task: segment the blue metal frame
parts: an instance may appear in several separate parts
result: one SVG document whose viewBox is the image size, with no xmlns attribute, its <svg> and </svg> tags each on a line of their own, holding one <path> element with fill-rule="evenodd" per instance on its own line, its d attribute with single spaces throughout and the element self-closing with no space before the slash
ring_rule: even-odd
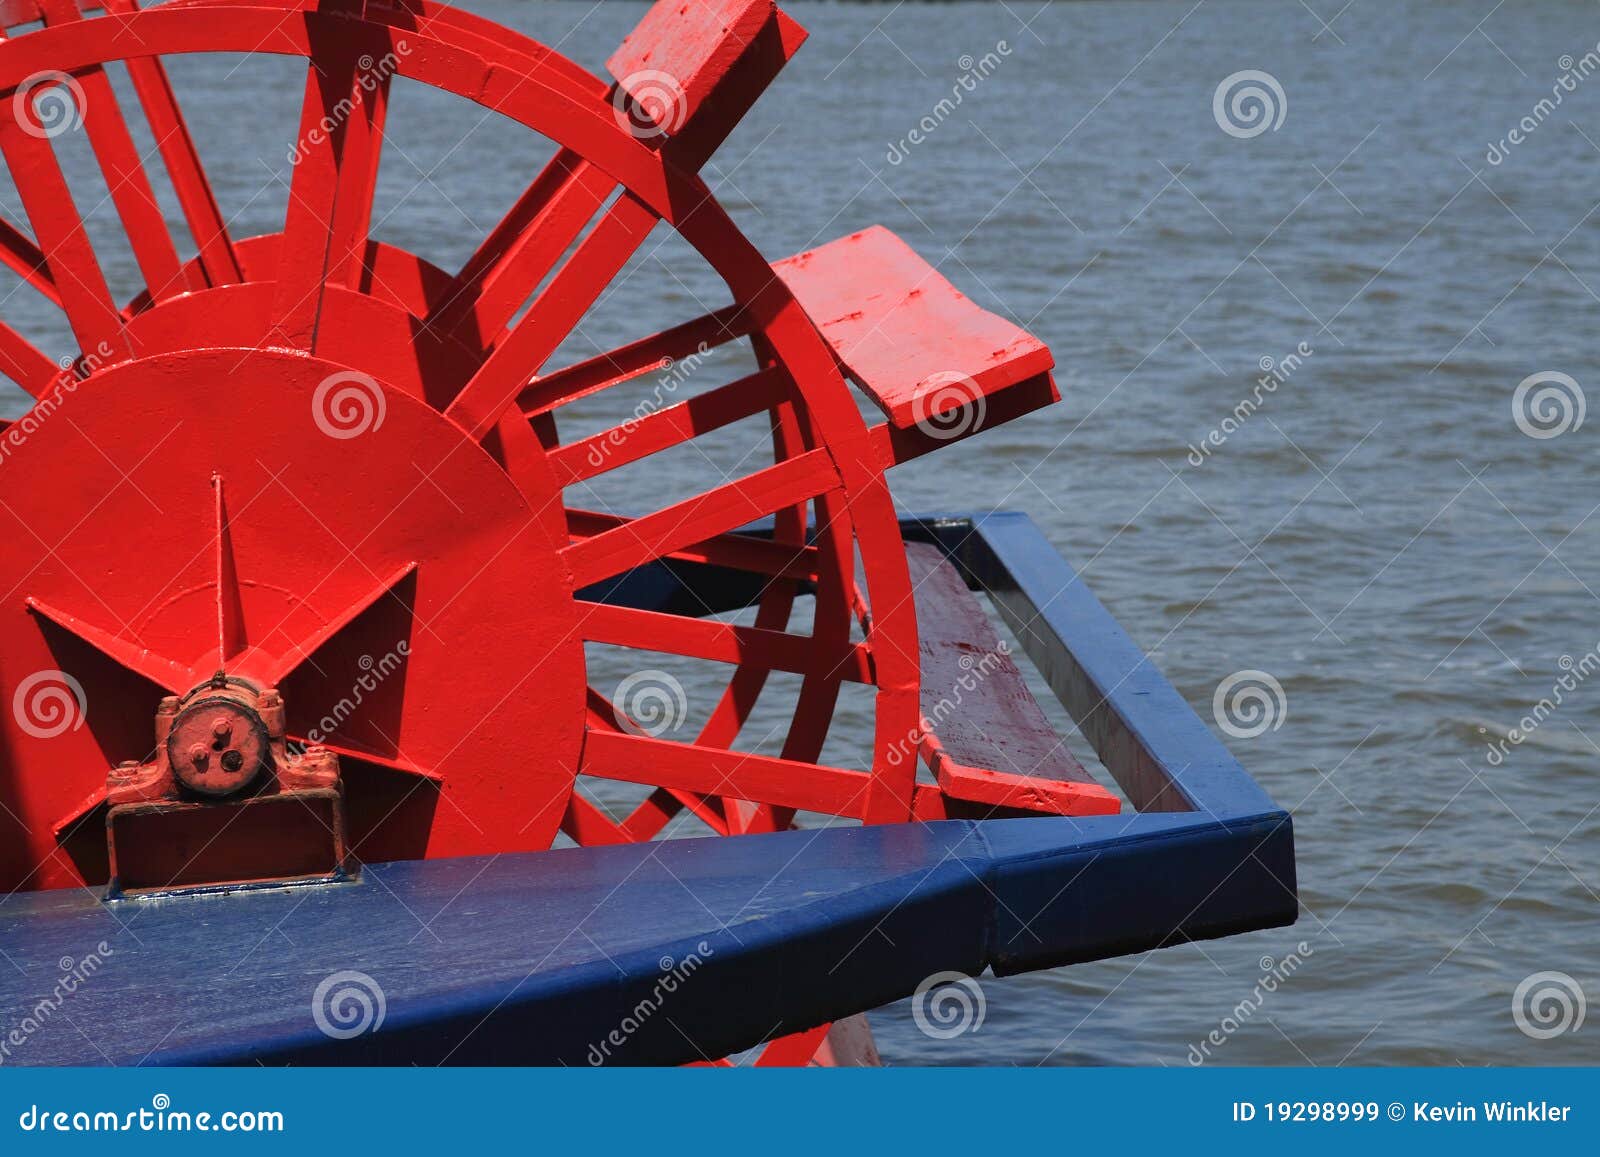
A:
<svg viewBox="0 0 1600 1157">
<path fill-rule="evenodd" d="M 1120 816 L 936 822 L 368 866 L 357 884 L 108 905 L 89 892 L 15 895 L 0 901 L 0 1008 L 17 1024 L 51 994 L 68 962 L 97 957 L 96 971 L 5 1056 L 6 1063 L 677 1063 L 714 1057 L 906 996 L 930 973 L 947 970 L 1005 975 L 1293 922 L 1297 913 L 1292 824 L 1143 655 L 1025 515 L 999 512 L 982 518 L 924 517 L 902 523 L 905 537 L 939 543 L 973 587 L 987 592 L 1137 810 Z M 703 597 L 737 605 L 748 584 L 715 568 L 664 564 L 635 574 L 605 593 L 612 600 L 665 607 L 689 584 Z M 338 972 L 361 972 L 382 995 L 382 1026 L 347 1039 L 320 1030 L 311 1008 L 318 984 Z"/>
<path fill-rule="evenodd" d="M 1026 513 L 996 512 L 977 518 L 961 516 L 912 518 L 901 522 L 904 537 L 938 544 L 975 589 L 984 590 L 1134 807 L 1137 814 L 1072 820 L 1071 855 L 1095 847 L 1076 905 L 1060 905 L 1047 890 L 1035 888 L 1001 921 L 993 966 L 1000 975 L 1294 922 L 1298 910 L 1291 817 L 1262 790 L 1102 605 Z M 1005 847 L 1014 829 L 996 823 L 986 828 L 997 847 Z M 1132 860 L 1130 880 L 1107 860 Z M 1131 928 L 1125 909 L 1132 898 L 1140 913 Z M 1120 877 L 1109 887 L 1098 881 L 1101 873 Z"/>
</svg>

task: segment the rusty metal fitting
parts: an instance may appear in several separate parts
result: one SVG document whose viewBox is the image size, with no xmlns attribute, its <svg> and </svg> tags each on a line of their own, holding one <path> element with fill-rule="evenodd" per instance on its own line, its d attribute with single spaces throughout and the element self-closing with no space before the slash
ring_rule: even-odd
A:
<svg viewBox="0 0 1600 1157">
<path fill-rule="evenodd" d="M 165 747 L 173 776 L 185 789 L 207 798 L 221 798 L 245 792 L 274 763 L 273 736 L 258 707 L 260 696 L 256 688 L 239 680 L 227 680 L 219 676 L 192 692 L 166 726 Z M 158 734 L 162 730 L 158 712 Z M 281 699 L 277 711 L 281 717 Z"/>
</svg>

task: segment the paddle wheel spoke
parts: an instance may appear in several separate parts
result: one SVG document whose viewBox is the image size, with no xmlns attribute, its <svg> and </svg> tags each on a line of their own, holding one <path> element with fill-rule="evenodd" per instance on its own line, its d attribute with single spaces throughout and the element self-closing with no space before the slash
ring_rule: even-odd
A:
<svg viewBox="0 0 1600 1157">
<path fill-rule="evenodd" d="M 79 78 L 83 96 L 83 123 L 151 300 L 158 302 L 183 289 L 178 254 L 168 231 L 152 185 L 105 71 L 97 68 Z"/>
<path fill-rule="evenodd" d="M 819 450 L 780 462 L 731 483 L 574 543 L 563 552 L 580 588 L 765 517 L 786 506 L 813 498 L 838 484 L 827 453 Z"/>
<path fill-rule="evenodd" d="M 127 353 L 120 309 L 116 306 L 49 137 L 18 121 L 19 102 L 11 101 L 0 114 L 0 151 L 6 160 L 73 335 L 84 352 L 103 351 L 107 357 Z"/>
<path fill-rule="evenodd" d="M 61 378 L 61 368 L 42 351 L 8 324 L 0 320 L 0 373 L 36 399 L 44 397 L 50 386 Z"/>
<path fill-rule="evenodd" d="M 129 58 L 126 65 L 138 100 L 154 138 L 197 251 L 197 258 L 205 285 L 215 286 L 238 283 L 242 275 L 227 225 L 204 170 L 163 65 L 154 57 Z M 106 12 L 120 14 L 138 10 L 134 0 L 104 0 Z"/>
<path fill-rule="evenodd" d="M 596 778 L 651 785 L 701 794 L 754 800 L 806 811 L 857 818 L 861 817 L 872 777 L 869 773 L 732 750 L 689 744 L 662 742 L 651 737 L 618 732 L 592 731 L 586 739 L 579 772 Z"/>
<path fill-rule="evenodd" d="M 275 338 L 291 347 L 315 350 L 326 291 L 330 285 L 355 286 L 365 252 L 385 121 L 389 73 L 379 70 L 388 41 L 369 35 L 346 34 L 335 41 L 326 32 L 312 40 L 326 49 L 315 54 L 308 69 L 295 147 L 273 308 Z"/>
<path fill-rule="evenodd" d="M 550 459 L 562 486 L 577 484 L 705 434 L 773 409 L 788 396 L 789 388 L 784 373 L 775 366 L 629 422 L 624 438 L 616 427 L 574 442 L 551 448 Z"/>
<path fill-rule="evenodd" d="M 446 415 L 480 439 L 518 398 L 525 386 L 577 325 L 639 247 L 658 220 L 654 211 L 626 192 L 610 207 L 534 300 L 523 317 L 493 349 L 488 358 L 446 410 Z"/>
<path fill-rule="evenodd" d="M 749 662 L 769 669 L 804 674 L 818 672 L 829 678 L 868 683 L 872 681 L 870 653 L 863 645 L 847 646 L 828 652 L 817 639 L 778 631 L 597 603 L 584 608 L 581 631 L 587 641 L 734 664 Z"/>
<path fill-rule="evenodd" d="M 535 379 L 517 400 L 530 418 L 567 403 L 658 370 L 691 355 L 701 354 L 749 334 L 748 314 L 739 305 L 732 305 L 611 351 L 599 354 Z"/>
<path fill-rule="evenodd" d="M 339 190 L 335 207 L 328 275 L 331 283 L 349 289 L 358 288 L 364 271 L 363 263 L 368 246 L 384 130 L 389 104 L 390 74 L 364 70 L 357 80 L 356 91 L 361 94 L 360 107 L 346 122 L 340 156 Z"/>
<path fill-rule="evenodd" d="M 459 290 L 438 322 L 449 331 L 463 330 L 463 338 L 483 345 L 493 342 L 546 277 L 616 188 L 614 179 L 573 151 L 563 149 L 553 158 L 458 273 Z"/>
<path fill-rule="evenodd" d="M 49 302 L 59 307 L 62 301 L 52 279 L 48 264 L 43 253 L 34 242 L 8 221 L 0 218 L 0 262 L 19 276 L 24 282 L 37 291 Z"/>
<path fill-rule="evenodd" d="M 729 533 L 710 536 L 664 552 L 661 557 L 665 559 L 722 566 L 768 576 L 799 580 L 815 579 L 818 548 L 807 545 L 795 545 L 745 534 Z M 575 542 L 583 542 L 630 526 L 630 520 L 619 515 L 568 508 L 568 523 Z"/>
</svg>

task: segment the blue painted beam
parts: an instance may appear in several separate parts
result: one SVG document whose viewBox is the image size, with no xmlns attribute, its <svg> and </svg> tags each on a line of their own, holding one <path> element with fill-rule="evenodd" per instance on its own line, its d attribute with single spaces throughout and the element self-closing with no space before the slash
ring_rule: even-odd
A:
<svg viewBox="0 0 1600 1157">
<path fill-rule="evenodd" d="M 371 866 L 361 883 L 166 901 L 105 904 L 86 891 L 13 895 L 0 904 L 0 941 L 12 963 L 0 973 L 0 1005 L 15 1024 L 52 991 L 63 965 L 106 949 L 94 972 L 6 1060 L 12 1064 L 411 1063 L 496 1064 L 677 1063 L 714 1057 L 905 996 L 934 971 L 1004 970 L 1151 946 L 1151 918 L 1228 902 L 1205 894 L 1239 854 L 1228 839 L 1189 840 L 1158 815 L 1123 827 L 1054 818 L 854 828 Z M 312 1010 L 319 983 L 344 971 L 370 976 L 369 1001 L 382 992 L 382 1026 L 343 1040 L 323 1032 Z M 1155 847 L 1174 838 L 1186 872 L 1171 874 Z"/>
</svg>

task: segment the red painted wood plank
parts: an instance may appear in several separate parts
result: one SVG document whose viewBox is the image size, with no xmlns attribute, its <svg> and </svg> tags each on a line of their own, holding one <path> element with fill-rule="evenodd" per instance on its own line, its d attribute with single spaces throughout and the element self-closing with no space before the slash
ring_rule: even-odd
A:
<svg viewBox="0 0 1600 1157">
<path fill-rule="evenodd" d="M 991 809 L 1074 816 L 1118 814 L 1121 809 L 1120 801 L 1114 794 L 1096 784 L 1082 781 L 1064 781 L 968 767 L 936 755 L 937 783 L 947 799 L 979 804 Z M 975 816 L 982 819 L 985 813 L 979 810 Z"/>
<path fill-rule="evenodd" d="M 0 321 L 0 374 L 14 382 L 33 397 L 39 400 L 62 373 L 61 368 L 52 360 L 7 323 Z"/>
<path fill-rule="evenodd" d="M 382 68 L 359 69 L 355 91 L 362 99 L 346 120 L 328 263 L 329 282 L 350 289 L 360 289 L 364 273 L 363 264 L 367 251 L 389 102 L 390 73 Z"/>
<path fill-rule="evenodd" d="M 1092 782 L 1082 763 L 1069 751 L 1026 686 L 1023 675 L 976 598 L 937 546 L 908 542 L 907 555 L 917 609 L 922 676 L 921 711 L 934 736 L 925 744 L 941 788 L 957 798 L 1000 806 L 1073 814 L 1101 814 L 1119 811 L 1118 798 Z"/>
<path fill-rule="evenodd" d="M 807 39 L 805 30 L 768 0 L 662 0 L 654 6 L 606 65 L 635 103 L 630 122 L 642 111 L 664 138 L 662 148 L 678 166 L 698 171 Z"/>
<path fill-rule="evenodd" d="M 615 180 L 573 151 L 563 149 L 554 157 L 461 270 L 459 292 L 442 311 L 439 324 L 451 332 L 466 329 L 463 338 L 483 345 L 495 339 L 544 280 L 616 188 Z"/>
<path fill-rule="evenodd" d="M 994 428 L 1060 400 L 1052 374 L 1045 372 L 987 398 L 983 413 L 972 415 L 961 436 L 968 436 Z M 932 452 L 947 444 L 950 439 L 934 425 L 926 429 L 913 425 L 902 429 L 889 421 L 871 427 L 869 431 L 875 458 L 885 470 Z"/>
<path fill-rule="evenodd" d="M 274 323 L 273 344 L 313 351 L 331 263 L 335 208 L 340 185 L 343 142 L 346 136 L 346 116 L 338 112 L 342 101 L 353 104 L 359 97 L 356 75 L 359 46 L 348 42 L 308 65 L 294 153 L 273 305 Z"/>
<path fill-rule="evenodd" d="M 661 0 L 650 9 L 605 64 L 621 86 L 652 112 L 664 101 L 658 123 L 667 135 L 676 132 L 712 95 L 775 12 L 774 0 Z"/>
<path fill-rule="evenodd" d="M 817 326 L 841 365 L 897 427 L 907 428 L 957 411 L 981 396 L 993 395 L 1049 370 L 1055 363 L 1044 344 L 1007 320 L 986 311 L 968 299 L 889 230 L 875 226 L 774 264 L 774 269 Z"/>
</svg>

